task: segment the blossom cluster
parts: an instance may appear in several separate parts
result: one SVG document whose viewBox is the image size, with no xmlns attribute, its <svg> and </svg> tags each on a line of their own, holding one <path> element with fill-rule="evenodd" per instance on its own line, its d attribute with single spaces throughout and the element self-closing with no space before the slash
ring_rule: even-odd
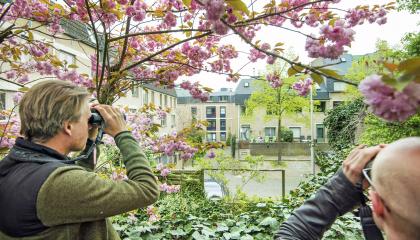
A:
<svg viewBox="0 0 420 240">
<path fill-rule="evenodd" d="M 278 72 L 273 72 L 275 73 L 271 73 L 266 76 L 267 81 L 268 81 L 271 86 L 271 87 L 276 88 L 281 87 L 283 83 L 283 82 L 280 78 L 280 76 Z"/>
<path fill-rule="evenodd" d="M 176 193 L 180 191 L 180 185 L 169 185 L 166 183 L 164 183 L 159 186 L 160 191 L 165 192 L 169 194 L 174 193 Z"/>
<path fill-rule="evenodd" d="M 382 80 L 382 76 L 374 74 L 367 77 L 360 83 L 359 88 L 360 92 L 365 96 L 365 103 L 369 105 L 374 114 L 388 121 L 403 121 L 416 113 L 420 107 L 420 84 L 413 82 L 406 86 L 402 91 L 398 91 L 390 86 L 385 84 Z"/>
<path fill-rule="evenodd" d="M 159 221 L 160 217 L 158 213 L 157 214 L 158 209 L 152 205 L 151 205 L 147 207 L 146 212 L 149 217 L 149 222 L 153 223 L 154 222 Z"/>
<path fill-rule="evenodd" d="M 223 15 L 226 11 L 225 2 L 222 0 L 207 0 L 204 7 L 206 11 L 207 19 L 212 25 L 212 29 L 216 34 L 223 35 L 227 34 L 228 30 L 228 27 L 221 21 L 220 20 Z"/>
<path fill-rule="evenodd" d="M 298 95 L 302 96 L 306 96 L 309 92 L 312 86 L 313 81 L 312 80 L 311 78 L 307 78 L 298 81 L 293 84 L 292 87 L 296 92 L 297 90 Z"/>
<path fill-rule="evenodd" d="M 191 82 L 185 81 L 180 84 L 180 87 L 186 90 L 189 90 L 189 92 L 192 96 L 193 98 L 198 99 L 204 102 L 208 100 L 209 99 L 209 95 L 208 93 L 201 90 L 198 82 L 191 84 Z"/>
</svg>

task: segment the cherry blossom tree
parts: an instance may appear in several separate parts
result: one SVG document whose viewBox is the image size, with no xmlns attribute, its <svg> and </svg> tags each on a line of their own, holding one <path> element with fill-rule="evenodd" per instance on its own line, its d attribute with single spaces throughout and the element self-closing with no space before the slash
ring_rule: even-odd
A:
<svg viewBox="0 0 420 240">
<path fill-rule="evenodd" d="M 249 45 L 249 62 L 265 61 L 269 64 L 274 64 L 278 58 L 289 64 L 288 74 L 301 76 L 294 88 L 303 94 L 308 87 L 308 83 L 323 81 L 323 77 L 329 77 L 352 85 L 356 84 L 343 78 L 333 71 L 322 66 L 313 67 L 296 59 L 288 59 L 283 52 L 281 36 L 274 36 L 271 43 L 256 41 L 256 36 L 261 28 L 278 28 L 294 32 L 299 36 L 306 38 L 305 48 L 309 57 L 338 58 L 346 48 L 350 47 L 356 33 L 353 28 L 361 24 L 386 24 L 386 14 L 394 9 L 393 2 L 382 5 L 359 6 L 349 9 L 341 9 L 335 6 L 341 0 L 290 0 L 268 1 L 261 7 L 257 1 L 246 3 L 240 0 L 158 0 L 154 1 L 134 0 L 64 0 L 62 4 L 51 2 L 47 0 L 15 0 L 1 6 L 0 15 L 2 30 L 0 34 L 0 61 L 9 67 L 2 73 L 7 81 L 15 83 L 23 87 L 34 80 L 29 78 L 29 73 L 36 72 L 45 77 L 54 77 L 88 87 L 100 103 L 112 104 L 135 84 L 151 83 L 160 86 L 172 88 L 181 77 L 191 77 L 203 71 L 214 72 L 225 75 L 229 81 L 237 81 L 241 76 L 241 68 L 233 69 L 231 64 L 238 56 L 238 51 L 233 45 L 223 43 L 223 37 L 232 36 Z M 33 32 L 39 32 L 57 38 L 64 38 L 60 24 L 62 18 L 83 23 L 92 31 L 95 53 L 90 57 L 93 76 L 79 73 L 77 65 L 66 66 L 51 50 L 51 44 L 34 39 Z M 391 75 L 385 82 L 390 85 L 393 92 L 403 91 L 395 87 L 401 82 L 412 82 L 412 86 L 418 86 L 418 69 L 411 67 L 420 61 L 416 60 L 398 69 L 403 75 Z M 206 101 L 211 90 L 197 83 L 186 81 L 179 85 L 190 92 L 193 97 Z M 20 61 L 23 55 L 29 55 L 32 60 L 27 62 Z M 266 78 L 274 85 L 279 84 L 275 78 Z M 418 99 L 414 108 L 406 111 L 411 114 L 419 105 Z M 38 22 L 35 26 L 30 26 L 29 21 Z M 399 99 L 398 93 L 391 96 Z M 146 120 L 139 118 L 138 123 Z M 173 152 L 167 149 L 162 152 Z M 369 93 L 373 88 L 367 88 Z M 309 77 L 313 80 L 305 80 Z"/>
</svg>

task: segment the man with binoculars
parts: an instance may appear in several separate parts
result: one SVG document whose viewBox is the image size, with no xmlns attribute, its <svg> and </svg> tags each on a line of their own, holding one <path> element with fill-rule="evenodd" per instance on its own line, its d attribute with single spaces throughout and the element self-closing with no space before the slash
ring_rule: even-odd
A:
<svg viewBox="0 0 420 240">
<path fill-rule="evenodd" d="M 69 239 L 120 239 L 108 217 L 146 206 L 155 202 L 159 195 L 156 179 L 149 166 L 148 161 L 135 140 L 127 129 L 122 114 L 113 107 L 105 105 L 96 105 L 92 107 L 97 111 L 96 118 L 102 120 L 100 134 L 103 131 L 113 137 L 121 153 L 127 172 L 128 180 L 118 181 L 103 178 L 92 172 L 96 162 L 95 146 L 99 139 L 97 127 L 87 122 L 95 123 L 91 116 L 91 109 L 88 104 L 89 94 L 85 88 L 81 88 L 64 81 L 52 80 L 36 84 L 25 94 L 20 103 L 19 110 L 22 137 L 17 139 L 16 143 L 9 153 L 0 163 L 0 240 L 19 239 L 39 239 L 46 240 Z M 67 157 L 70 152 L 84 150 L 76 163 Z"/>
<path fill-rule="evenodd" d="M 336 175 L 331 178 L 328 183 L 319 189 L 315 196 L 308 200 L 300 207 L 294 211 L 287 221 L 282 224 L 276 238 L 284 240 L 302 240 L 321 239 L 325 231 L 332 225 L 336 218 L 364 203 L 363 190 L 370 186 L 369 197 L 372 203 L 372 212 L 369 206 L 362 206 L 359 210 L 363 231 L 365 238 L 371 240 L 383 238 L 380 228 L 385 234 L 387 239 L 409 240 L 420 239 L 420 189 L 418 185 L 420 181 L 420 137 L 412 137 L 399 140 L 387 145 L 380 145 L 372 147 L 359 146 L 351 152 Z M 365 167 L 372 161 L 372 167 Z"/>
</svg>

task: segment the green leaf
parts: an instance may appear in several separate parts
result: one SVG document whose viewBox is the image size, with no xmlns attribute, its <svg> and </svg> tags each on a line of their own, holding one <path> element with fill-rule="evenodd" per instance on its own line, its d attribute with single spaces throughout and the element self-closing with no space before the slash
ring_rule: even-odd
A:
<svg viewBox="0 0 420 240">
<path fill-rule="evenodd" d="M 71 64 L 67 67 L 70 68 L 77 68 L 79 67 L 75 64 Z"/>
<path fill-rule="evenodd" d="M 291 66 L 288 70 L 287 73 L 288 71 L 288 76 L 292 76 L 303 71 L 304 69 L 304 68 L 299 66 L 293 65 L 295 66 Z"/>
<path fill-rule="evenodd" d="M 334 78 L 338 79 L 342 79 L 343 77 L 336 72 L 335 70 L 322 68 L 323 69 L 318 69 L 318 70 L 327 75 Z"/>
<path fill-rule="evenodd" d="M 18 89 L 18 91 L 22 92 L 26 92 L 30 89 L 27 87 L 22 87 Z"/>
<path fill-rule="evenodd" d="M 419 71 L 420 67 L 420 57 L 413 57 L 415 58 L 408 59 L 404 61 L 403 61 L 399 64 L 398 68 L 400 71 L 413 72 Z"/>
<path fill-rule="evenodd" d="M 272 217 L 267 217 L 261 221 L 259 225 L 262 226 L 273 226 L 277 224 L 278 223 L 277 219 L 276 219 Z"/>
<path fill-rule="evenodd" d="M 238 10 L 243 12 L 247 14 L 248 15 L 249 15 L 249 11 L 245 3 L 240 0 L 226 0 L 227 4 L 231 6 L 234 10 Z"/>
<path fill-rule="evenodd" d="M 30 31 L 28 31 L 28 41 L 30 42 L 34 40 L 34 37 L 32 32 Z"/>
<path fill-rule="evenodd" d="M 185 6 L 190 7 L 191 3 L 192 0 L 182 0 L 182 2 L 183 2 Z"/>
<path fill-rule="evenodd" d="M 324 78 L 320 75 L 315 73 L 311 73 L 310 76 L 316 83 L 321 84 L 324 82 Z"/>
</svg>

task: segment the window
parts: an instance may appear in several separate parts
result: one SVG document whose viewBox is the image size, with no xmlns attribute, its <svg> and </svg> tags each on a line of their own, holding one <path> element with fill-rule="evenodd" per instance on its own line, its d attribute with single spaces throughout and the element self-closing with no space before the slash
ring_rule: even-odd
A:
<svg viewBox="0 0 420 240">
<path fill-rule="evenodd" d="M 167 116 L 165 115 L 166 116 L 162 117 L 161 121 L 161 125 L 162 127 L 166 127 L 167 121 Z"/>
<path fill-rule="evenodd" d="M 168 107 L 168 97 L 166 94 L 164 97 L 164 106 L 167 107 Z"/>
<path fill-rule="evenodd" d="M 209 118 L 216 118 L 216 107 L 206 107 L 206 117 Z"/>
<path fill-rule="evenodd" d="M 2 92 L 0 92 L 0 110 L 5 110 L 6 108 L 6 93 Z"/>
<path fill-rule="evenodd" d="M 251 133 L 250 125 L 241 125 L 240 136 L 240 140 L 242 140 L 249 141 L 250 137 L 250 131 Z"/>
<path fill-rule="evenodd" d="M 226 107 L 225 106 L 221 106 L 220 109 L 220 118 L 226 118 Z"/>
<path fill-rule="evenodd" d="M 151 101 L 154 105 L 155 103 L 155 92 L 152 91 L 151 94 Z"/>
<path fill-rule="evenodd" d="M 343 103 L 343 101 L 333 101 L 333 108 L 335 108 Z"/>
<path fill-rule="evenodd" d="M 88 32 L 89 36 L 91 42 L 96 43 L 96 41 L 95 36 L 93 31 L 90 27 L 86 27 Z"/>
<path fill-rule="evenodd" d="M 316 136 L 317 142 L 325 142 L 325 141 L 324 133 L 325 135 L 324 126 L 323 124 L 316 124 Z"/>
<path fill-rule="evenodd" d="M 226 141 L 226 132 L 220 132 L 220 141 Z"/>
<path fill-rule="evenodd" d="M 196 119 L 197 117 L 197 107 L 191 107 L 191 114 L 193 119 Z"/>
<path fill-rule="evenodd" d="M 324 101 L 320 101 L 319 103 L 314 105 L 314 112 L 325 112 L 326 108 L 326 102 Z"/>
<path fill-rule="evenodd" d="M 138 111 L 134 108 L 129 108 L 129 112 L 131 113 L 135 113 Z"/>
<path fill-rule="evenodd" d="M 207 133 L 207 141 L 210 142 L 215 142 L 216 140 L 216 133 L 212 132 L 213 133 L 208 132 L 210 133 Z"/>
<path fill-rule="evenodd" d="M 148 91 L 144 90 L 142 91 L 144 92 L 143 99 L 143 104 L 148 104 L 149 102 L 148 95 L 149 97 Z"/>
<path fill-rule="evenodd" d="M 276 129 L 275 127 L 266 127 L 265 130 L 265 136 L 272 137 L 273 137 L 277 134 L 275 133 Z"/>
<path fill-rule="evenodd" d="M 245 82 L 244 85 L 245 88 L 249 87 L 249 82 Z"/>
<path fill-rule="evenodd" d="M 163 98 L 162 94 L 159 94 L 159 105 L 162 109 L 163 100 Z"/>
<path fill-rule="evenodd" d="M 245 114 L 246 112 L 246 106 L 245 105 L 241 105 L 240 108 L 241 110 L 241 114 Z"/>
<path fill-rule="evenodd" d="M 227 102 L 228 100 L 228 96 L 219 96 L 219 101 L 222 102 Z"/>
<path fill-rule="evenodd" d="M 131 89 L 132 97 L 134 97 L 138 98 L 139 96 L 139 87 L 134 85 L 134 82 Z"/>
<path fill-rule="evenodd" d="M 171 126 L 172 128 L 176 126 L 176 118 L 174 114 L 172 114 L 171 117 Z"/>
<path fill-rule="evenodd" d="M 212 119 L 214 120 L 207 120 L 208 124 L 207 128 L 208 132 L 210 130 L 216 130 L 216 120 Z"/>
<path fill-rule="evenodd" d="M 221 119 L 220 122 L 220 130 L 225 131 L 226 129 L 226 120 L 225 119 Z"/>
<path fill-rule="evenodd" d="M 342 92 L 346 90 L 346 86 L 345 83 L 341 82 L 334 82 L 333 84 L 333 88 L 335 92 Z"/>
<path fill-rule="evenodd" d="M 176 98 L 173 98 L 173 109 L 177 108 L 176 107 L 176 100 L 177 102 Z"/>
<path fill-rule="evenodd" d="M 216 96 L 210 96 L 209 101 L 212 102 L 217 102 L 218 101 L 218 97 Z"/>
<path fill-rule="evenodd" d="M 299 140 L 301 136 L 301 127 L 290 127 L 289 129 L 291 130 L 293 134 L 293 138 Z"/>
<path fill-rule="evenodd" d="M 269 105 L 266 110 L 266 115 L 270 115 L 269 116 L 275 115 L 275 111 L 273 111 L 273 110 Z"/>
<path fill-rule="evenodd" d="M 63 62 L 64 66 L 68 67 L 70 65 L 75 64 L 76 60 L 76 56 L 67 52 L 60 50 L 57 53 L 59 60 Z"/>
</svg>

